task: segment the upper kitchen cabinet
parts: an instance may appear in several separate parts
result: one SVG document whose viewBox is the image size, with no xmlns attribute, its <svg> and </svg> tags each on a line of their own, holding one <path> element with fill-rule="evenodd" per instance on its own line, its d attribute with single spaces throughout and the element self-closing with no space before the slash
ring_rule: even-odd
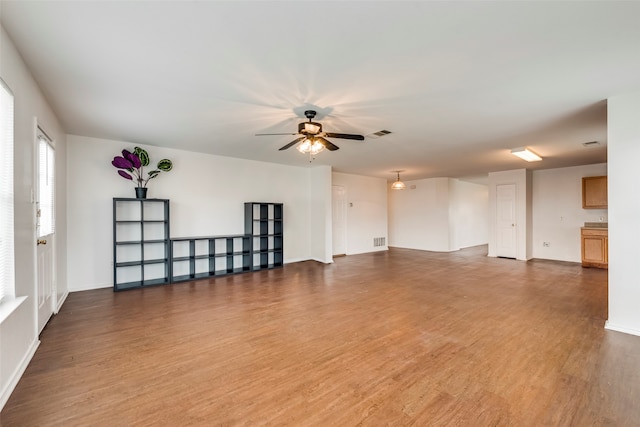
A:
<svg viewBox="0 0 640 427">
<path fill-rule="evenodd" d="M 607 176 L 596 176 L 592 177 L 582 177 L 582 207 L 585 209 L 608 209 L 608 204 L 607 181 Z"/>
</svg>

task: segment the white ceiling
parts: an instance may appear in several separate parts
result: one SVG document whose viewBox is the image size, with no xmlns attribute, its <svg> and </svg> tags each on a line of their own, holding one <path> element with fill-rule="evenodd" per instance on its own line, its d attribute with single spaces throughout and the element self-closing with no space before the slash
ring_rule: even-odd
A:
<svg viewBox="0 0 640 427">
<path fill-rule="evenodd" d="M 368 134 L 387 128 L 393 134 L 363 142 L 333 139 L 341 150 L 321 153 L 312 164 L 330 164 L 336 171 L 394 179 L 393 170 L 404 170 L 403 180 L 440 176 L 461 177 L 524 167 L 540 169 L 606 162 L 606 98 L 640 89 L 640 2 L 505 2 L 367 2 L 125 1 L 0 1 L 0 19 L 68 133 L 300 166 L 309 165 L 308 159 L 293 149 L 277 151 L 294 136 L 253 136 L 265 132 L 295 132 L 305 109 L 317 109 L 325 131 Z M 526 163 L 509 154 L 509 149 L 527 145 L 544 157 L 542 162 Z M 582 142 L 599 141 L 600 147 L 584 148 Z"/>
</svg>

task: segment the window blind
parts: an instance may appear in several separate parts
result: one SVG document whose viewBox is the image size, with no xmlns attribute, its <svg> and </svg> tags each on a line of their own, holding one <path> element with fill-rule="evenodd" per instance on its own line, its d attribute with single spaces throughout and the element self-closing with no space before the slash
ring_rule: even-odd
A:
<svg viewBox="0 0 640 427">
<path fill-rule="evenodd" d="M 54 179 L 55 175 L 54 170 L 54 163 L 55 153 L 50 140 L 44 133 L 39 133 L 38 138 L 38 146 L 39 168 L 38 172 L 39 178 L 38 186 L 39 206 L 40 212 L 38 226 L 38 237 L 46 236 L 54 233 L 55 229 L 55 221 L 54 190 L 55 186 Z"/>
<path fill-rule="evenodd" d="M 14 107 L 14 96 L 4 82 L 0 78 L 0 302 L 8 295 L 14 295 L 14 234 L 13 183 Z"/>
</svg>

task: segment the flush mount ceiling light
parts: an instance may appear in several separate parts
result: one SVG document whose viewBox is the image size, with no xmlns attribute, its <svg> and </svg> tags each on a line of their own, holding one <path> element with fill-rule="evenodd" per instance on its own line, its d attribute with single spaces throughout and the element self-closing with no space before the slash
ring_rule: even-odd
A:
<svg viewBox="0 0 640 427">
<path fill-rule="evenodd" d="M 543 160 L 540 156 L 529 149 L 525 147 L 521 147 L 523 148 L 516 148 L 511 150 L 511 154 L 512 154 L 528 162 L 539 161 Z"/>
<path fill-rule="evenodd" d="M 399 175 L 399 173 L 402 171 L 392 171 L 397 173 L 397 179 L 391 186 L 392 189 L 397 190 L 403 190 L 406 188 L 406 184 L 401 181 Z"/>
</svg>

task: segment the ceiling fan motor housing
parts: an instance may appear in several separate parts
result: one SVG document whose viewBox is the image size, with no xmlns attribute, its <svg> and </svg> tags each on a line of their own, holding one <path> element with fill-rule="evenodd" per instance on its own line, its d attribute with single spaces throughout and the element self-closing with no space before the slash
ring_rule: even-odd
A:
<svg viewBox="0 0 640 427">
<path fill-rule="evenodd" d="M 299 123 L 298 128 L 298 132 L 299 134 L 308 135 L 316 135 L 322 132 L 322 126 L 320 123 L 309 121 L 310 122 L 305 122 Z"/>
</svg>

